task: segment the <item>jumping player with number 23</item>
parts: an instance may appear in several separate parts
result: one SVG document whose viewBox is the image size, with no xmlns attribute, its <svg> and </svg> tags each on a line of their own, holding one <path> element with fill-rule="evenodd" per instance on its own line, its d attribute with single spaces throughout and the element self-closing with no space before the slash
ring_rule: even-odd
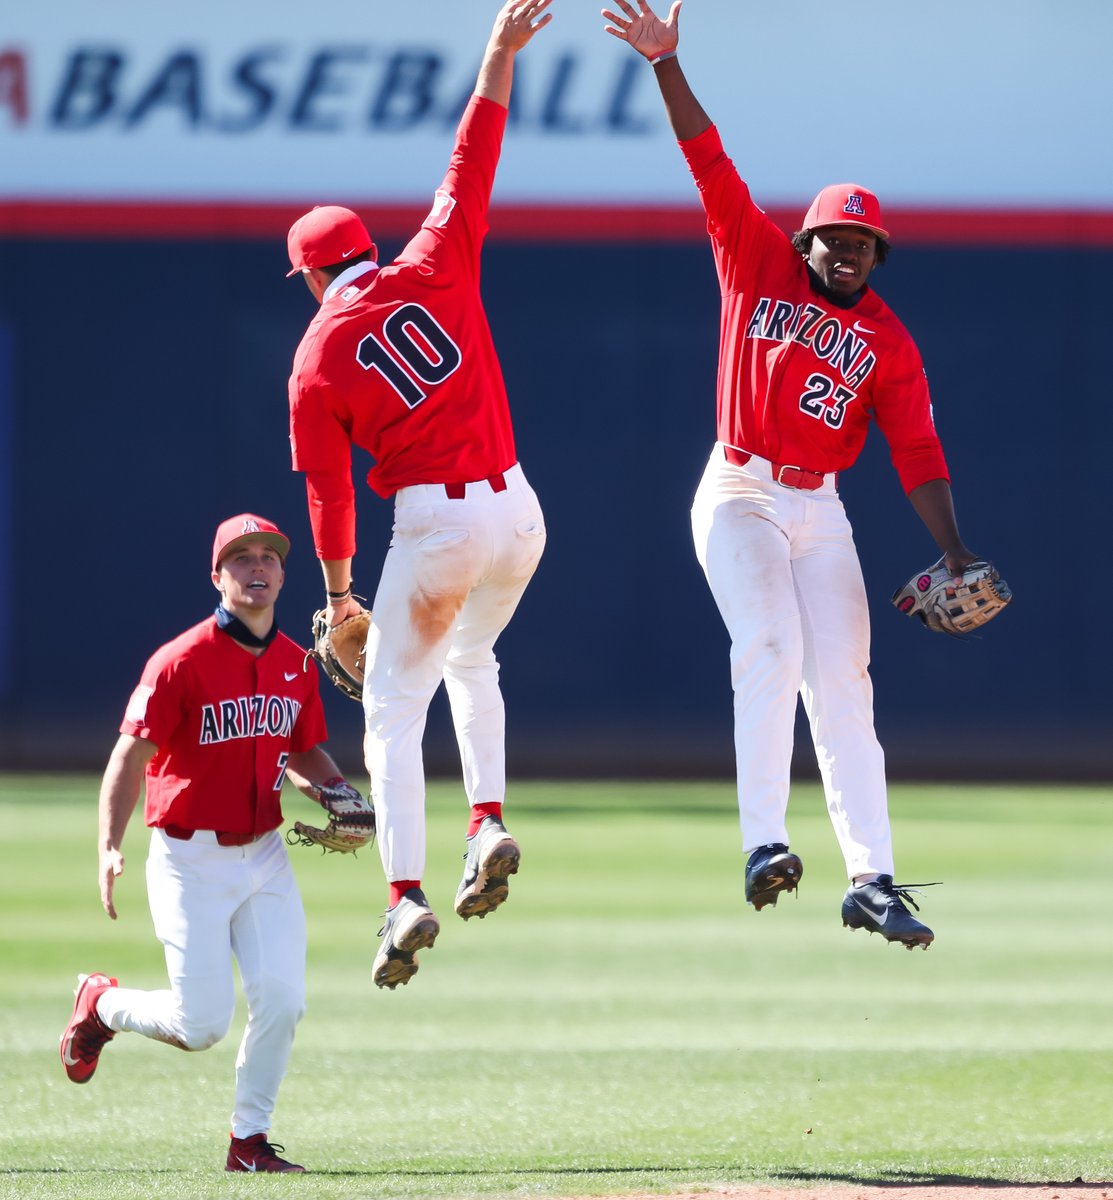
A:
<svg viewBox="0 0 1113 1200">
<path fill-rule="evenodd" d="M 934 426 L 927 382 L 918 350 L 902 324 L 868 284 L 890 248 L 877 196 L 857 183 L 824 186 L 791 240 L 757 207 L 685 77 L 677 54 L 679 1 L 662 21 L 644 1 L 616 0 L 617 12 L 603 9 L 607 31 L 648 60 L 704 207 L 722 294 L 716 443 L 693 502 L 692 523 L 697 555 L 730 635 L 739 803 L 746 865 L 745 898 L 756 910 L 776 903 L 779 892 L 796 890 L 804 866 L 790 847 L 786 822 L 795 712 L 799 692 L 809 720 L 830 815 L 850 881 L 840 909 L 844 925 L 879 933 L 890 942 L 927 948 L 935 935 L 908 910 L 913 885 L 895 885 L 883 755 L 874 730 L 867 597 L 852 534 L 838 491 L 839 475 L 859 458 L 872 419 L 885 435 L 903 489 L 942 553 L 939 566 L 954 575 L 965 619 L 985 619 L 1007 602 L 1007 588 L 969 602 L 969 583 L 985 573 L 966 570 L 977 560 L 959 536 L 944 455 Z"/>
</svg>

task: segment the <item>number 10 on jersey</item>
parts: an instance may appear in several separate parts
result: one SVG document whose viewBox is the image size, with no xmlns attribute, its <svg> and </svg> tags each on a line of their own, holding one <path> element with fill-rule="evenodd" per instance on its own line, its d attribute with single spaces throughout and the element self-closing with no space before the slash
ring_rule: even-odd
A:
<svg viewBox="0 0 1113 1200">
<path fill-rule="evenodd" d="M 357 360 L 365 370 L 375 369 L 411 409 L 421 403 L 428 394 L 419 384 L 431 386 L 442 382 L 458 369 L 462 360 L 460 349 L 427 309 L 415 303 L 408 303 L 395 310 L 384 322 L 381 339 L 373 334 L 366 335 L 359 343 L 356 353 Z"/>
</svg>

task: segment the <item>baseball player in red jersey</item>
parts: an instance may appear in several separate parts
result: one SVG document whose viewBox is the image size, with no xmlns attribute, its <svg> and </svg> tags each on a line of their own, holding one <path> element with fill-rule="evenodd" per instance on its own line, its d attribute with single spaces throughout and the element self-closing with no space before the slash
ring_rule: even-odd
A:
<svg viewBox="0 0 1113 1200">
<path fill-rule="evenodd" d="M 101 786 L 98 847 L 101 901 L 114 920 L 114 882 L 124 869 L 123 837 L 145 781 L 145 821 L 152 829 L 147 869 L 148 899 L 156 933 L 164 947 L 170 988 L 159 991 L 129 990 L 100 972 L 80 977 L 72 1018 L 61 1039 L 61 1060 L 71 1081 L 84 1084 L 94 1075 L 102 1048 L 119 1032 L 132 1031 L 186 1050 L 205 1050 L 226 1035 L 235 1010 L 233 957 L 238 965 L 249 1012 L 238 1057 L 227 1171 L 301 1172 L 304 1168 L 281 1158 L 266 1136 L 305 1000 L 306 927 L 302 903 L 282 837 L 280 795 L 286 776 L 310 796 L 312 784 L 344 785 L 338 767 L 321 744 L 327 736 L 316 671 L 305 669 L 305 653 L 275 625 L 274 606 L 282 587 L 289 542 L 274 524 L 251 513 L 223 521 L 215 535 L 211 578 L 222 597 L 215 614 L 154 652 L 130 700 Z"/>
<path fill-rule="evenodd" d="M 365 750 L 390 899 L 372 972 L 375 985 L 393 989 L 417 972 L 416 950 L 432 946 L 440 925 L 420 887 L 425 865 L 425 790 L 421 746 L 429 702 L 443 679 L 450 702 L 471 812 L 464 874 L 454 905 L 460 917 L 484 916 L 508 898 L 508 877 L 517 871 L 521 851 L 501 820 L 505 792 L 504 711 L 493 648 L 538 565 L 545 541 L 543 514 L 517 460 L 505 386 L 479 294 L 480 257 L 490 196 L 507 118 L 515 56 L 550 19 L 549 0 L 511 1 L 498 12 L 472 97 L 460 123 L 447 172 L 421 229 L 391 264 L 380 267 L 370 235 L 358 215 L 338 207 L 316 208 L 295 222 L 287 239 L 293 274 L 300 272 L 320 307 L 297 350 L 289 386 L 293 469 L 305 472 L 311 527 L 325 577 L 328 621 L 334 625 L 361 609 L 352 596 L 352 559 L 356 548 L 351 446 L 363 447 L 375 459 L 367 480 L 378 496 L 394 499 L 396 524 L 372 606 L 364 686 Z"/>
<path fill-rule="evenodd" d="M 704 204 L 722 295 L 716 443 L 693 504 L 692 523 L 698 557 L 732 640 L 731 668 L 735 697 L 735 738 L 747 900 L 758 910 L 798 886 L 803 864 L 790 850 L 786 821 L 796 697 L 800 693 L 810 723 L 828 808 L 851 882 L 842 904 L 843 923 L 907 945 L 927 947 L 935 935 L 908 911 L 909 885 L 895 884 L 882 749 L 874 733 L 867 598 L 851 531 L 837 490 L 839 473 L 856 462 L 872 418 L 884 433 L 901 482 L 916 511 L 956 572 L 975 558 L 960 538 L 921 359 L 909 334 L 867 282 L 890 245 L 876 196 L 857 184 L 835 184 L 821 190 L 791 241 L 758 209 L 687 82 L 677 58 L 679 2 L 662 21 L 646 3 L 617 0 L 618 13 L 603 9 L 608 30 L 651 62 L 672 126 Z"/>
</svg>

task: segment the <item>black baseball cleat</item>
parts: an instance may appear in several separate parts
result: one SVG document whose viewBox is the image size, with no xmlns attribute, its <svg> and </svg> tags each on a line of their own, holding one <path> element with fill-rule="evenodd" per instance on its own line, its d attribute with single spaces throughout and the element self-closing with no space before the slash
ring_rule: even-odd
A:
<svg viewBox="0 0 1113 1200">
<path fill-rule="evenodd" d="M 879 933 L 889 942 L 904 944 L 910 950 L 917 946 L 927 949 L 934 939 L 933 931 L 914 917 L 906 906 L 906 902 L 919 912 L 919 907 L 909 894 L 919 888 L 938 884 L 896 885 L 892 876 L 883 874 L 873 881 L 851 885 L 845 894 L 841 912 L 844 927 L 855 929 L 864 928 L 871 933 Z"/>
<path fill-rule="evenodd" d="M 802 876 L 803 868 L 800 858 L 789 851 L 787 845 L 776 843 L 759 847 L 752 852 L 747 862 L 745 873 L 745 898 L 758 912 L 766 905 L 776 906 L 778 893 L 795 891 Z"/>
</svg>

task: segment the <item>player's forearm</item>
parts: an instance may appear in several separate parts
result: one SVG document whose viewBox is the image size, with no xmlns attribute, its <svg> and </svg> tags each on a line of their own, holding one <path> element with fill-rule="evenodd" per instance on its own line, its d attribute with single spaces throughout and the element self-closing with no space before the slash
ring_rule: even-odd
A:
<svg viewBox="0 0 1113 1200">
<path fill-rule="evenodd" d="M 697 137 L 711 126 L 712 122 L 693 92 L 679 63 L 678 57 L 666 58 L 652 67 L 665 105 L 667 115 L 676 139 L 682 142 Z"/>
<path fill-rule="evenodd" d="M 515 52 L 510 48 L 498 45 L 493 42 L 488 45 L 477 79 L 475 94 L 498 104 L 505 108 L 509 108 L 510 97 L 512 88 Z"/>
<path fill-rule="evenodd" d="M 329 600 L 335 605 L 350 598 L 353 584 L 352 575 L 352 559 L 347 557 L 342 559 L 321 559 L 321 565 L 325 588 Z"/>
<path fill-rule="evenodd" d="M 102 780 L 99 799 L 98 848 L 103 851 L 118 850 L 122 843 L 127 826 L 138 802 L 146 765 L 156 750 L 149 742 L 122 734 L 111 755 Z"/>
<path fill-rule="evenodd" d="M 936 479 L 922 484 L 911 491 L 908 498 L 952 568 L 965 564 L 975 557 L 964 544 L 958 530 L 950 486 L 946 479 Z"/>
<path fill-rule="evenodd" d="M 287 765 L 287 777 L 294 786 L 308 796 L 313 797 L 315 786 L 323 785 L 336 778 L 343 778 L 343 773 L 329 753 L 319 745 L 307 751 L 290 753 Z"/>
</svg>

